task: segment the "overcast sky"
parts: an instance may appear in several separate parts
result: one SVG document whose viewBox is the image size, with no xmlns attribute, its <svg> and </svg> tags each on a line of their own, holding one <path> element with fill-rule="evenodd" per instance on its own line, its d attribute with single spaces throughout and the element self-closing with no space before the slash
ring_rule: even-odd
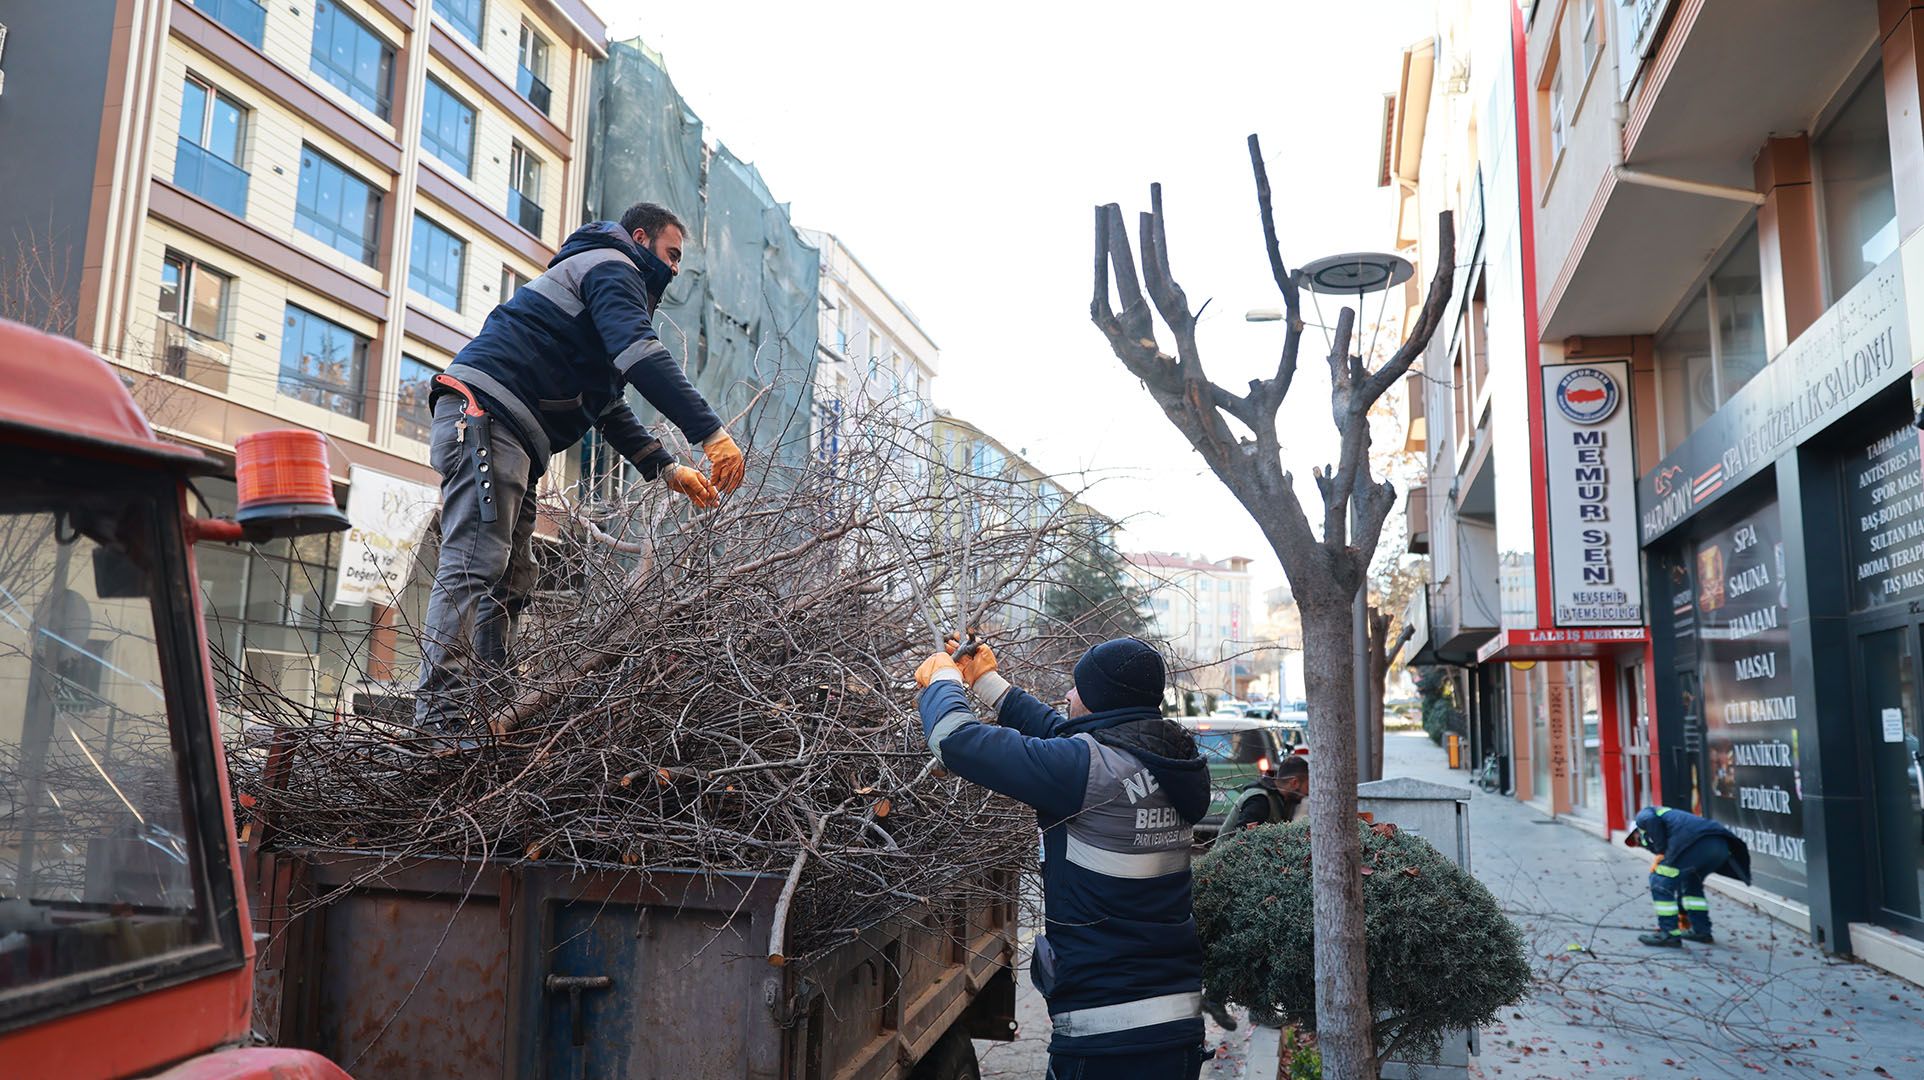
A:
<svg viewBox="0 0 1924 1080">
<path fill-rule="evenodd" d="M 1212 300 L 1198 334 L 1207 372 L 1231 389 L 1275 371 L 1281 325 L 1245 323 L 1246 310 L 1280 304 L 1264 256 L 1245 137 L 1260 134 L 1276 196 L 1284 259 L 1293 266 L 1330 253 L 1386 248 L 1393 228 L 1387 192 L 1375 186 L 1383 93 L 1394 90 L 1403 47 L 1432 33 L 1434 0 L 1271 0 L 1265 3 L 979 2 L 971 4 L 590 0 L 617 38 L 641 37 L 657 51 L 711 139 L 754 163 L 798 225 L 836 233 L 897 298 L 909 305 L 941 349 L 936 404 L 983 427 L 1048 471 L 1107 475 L 1090 499 L 1099 510 L 1127 520 L 1131 548 L 1256 558 L 1258 588 L 1282 583 L 1281 570 L 1255 526 L 1116 359 L 1089 320 L 1093 205 L 1116 200 L 1132 225 L 1154 179 L 1163 183 L 1173 269 L 1194 306 Z M 1334 456 L 1322 339 L 1311 329 L 1283 425 L 1286 454 L 1305 503 L 1315 504 L 1309 468 Z"/>
</svg>

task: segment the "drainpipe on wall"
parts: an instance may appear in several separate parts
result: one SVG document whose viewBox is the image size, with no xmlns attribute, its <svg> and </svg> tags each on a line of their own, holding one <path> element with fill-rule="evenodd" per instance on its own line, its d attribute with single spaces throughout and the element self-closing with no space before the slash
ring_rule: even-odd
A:
<svg viewBox="0 0 1924 1080">
<path fill-rule="evenodd" d="M 1747 203 L 1759 207 L 1765 203 L 1765 196 L 1749 189 L 1653 174 L 1625 164 L 1623 143 L 1627 104 L 1620 102 L 1614 106 L 1612 136 L 1610 140 L 1611 172 L 1615 181 Z"/>
</svg>

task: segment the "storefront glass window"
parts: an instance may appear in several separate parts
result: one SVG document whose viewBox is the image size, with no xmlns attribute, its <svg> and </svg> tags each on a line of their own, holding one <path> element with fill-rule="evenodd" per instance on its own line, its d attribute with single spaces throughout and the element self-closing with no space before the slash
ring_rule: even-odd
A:
<svg viewBox="0 0 1924 1080">
<path fill-rule="evenodd" d="M 1817 174 L 1830 302 L 1834 303 L 1897 249 L 1897 228 L 1888 130 L 1886 124 L 1884 82 L 1880 69 L 1872 72 L 1826 131 L 1814 142 L 1812 153 Z"/>
<path fill-rule="evenodd" d="M 1574 811 L 1595 815 L 1603 811 L 1601 764 L 1601 703 L 1597 668 L 1594 662 L 1580 661 L 1570 665 L 1576 677 L 1576 718 L 1571 735 L 1574 745 L 1571 757 L 1576 771 L 1571 787 L 1571 804 Z"/>
<path fill-rule="evenodd" d="M 1880 860 L 1882 907 L 1913 920 L 1924 917 L 1920 904 L 1920 883 L 1924 881 L 1924 847 L 1918 840 L 1924 833 L 1924 788 L 1920 788 L 1917 758 L 1919 723 L 1913 682 L 1912 629 L 1901 626 L 1860 637 L 1865 682 L 1866 720 L 1873 730 L 1865 742 L 1870 748 Z"/>
<path fill-rule="evenodd" d="M 1552 798 L 1551 763 L 1548 705 L 1543 664 L 1530 667 L 1525 674 L 1531 731 L 1532 799 L 1546 801 Z"/>
<path fill-rule="evenodd" d="M 1795 615 L 1790 606 L 1785 550 L 1776 503 L 1765 503 L 1731 525 L 1701 538 L 1691 549 L 1692 597 L 1697 633 L 1696 664 L 1708 752 L 1707 790 L 1699 790 L 1706 815 L 1727 825 L 1750 846 L 1753 870 L 1769 889 L 1796 898 L 1807 880 L 1798 749 L 1801 733 L 1812 719 L 1801 716 L 1791 673 L 1790 628 Z"/>
<path fill-rule="evenodd" d="M 419 651 L 411 639 L 420 625 L 432 571 L 432 551 L 423 554 L 425 570 L 417 566 L 388 623 L 395 631 L 375 629 L 376 612 L 369 604 L 331 607 L 341 552 L 340 535 L 318 535 L 242 547 L 219 544 L 199 544 L 196 555 L 220 709 L 230 731 L 294 711 L 331 713 L 349 688 L 411 686 Z M 206 499 L 205 513 L 232 514 L 234 483 L 210 478 L 195 483 Z"/>
<path fill-rule="evenodd" d="M 1709 296 L 1715 319 L 1714 334 L 1720 402 L 1727 401 L 1754 377 L 1768 362 L 1764 330 L 1760 255 L 1757 230 L 1754 224 L 1710 278 Z"/>
<path fill-rule="evenodd" d="M 1673 326 L 1657 340 L 1656 347 L 1661 407 L 1662 452 L 1668 454 L 1717 409 L 1718 401 L 1715 367 L 1713 361 L 1708 288 L 1694 296 Z"/>
</svg>

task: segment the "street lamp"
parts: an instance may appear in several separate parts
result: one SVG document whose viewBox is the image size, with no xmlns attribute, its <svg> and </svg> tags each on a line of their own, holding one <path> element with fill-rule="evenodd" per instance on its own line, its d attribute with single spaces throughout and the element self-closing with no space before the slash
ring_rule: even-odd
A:
<svg viewBox="0 0 1924 1080">
<path fill-rule="evenodd" d="M 1359 316 L 1365 294 L 1384 292 L 1366 356 L 1375 350 L 1375 334 L 1380 330 L 1390 288 L 1412 279 L 1415 269 L 1409 261 L 1391 253 L 1356 252 L 1329 256 L 1308 262 L 1290 274 L 1297 286 L 1309 293 L 1328 346 L 1334 347 L 1331 331 L 1320 310 L 1319 294 L 1342 295 L 1355 294 Z M 1354 721 L 1359 779 L 1371 777 L 1377 770 L 1372 761 L 1373 744 L 1369 719 L 1370 679 L 1367 625 L 1368 587 L 1366 579 L 1359 587 L 1354 603 L 1352 632 Z M 1276 309 L 1252 309 L 1245 314 L 1246 322 L 1278 322 L 1284 314 Z M 1349 529 L 1352 542 L 1359 533 L 1355 502 L 1352 496 Z"/>
</svg>

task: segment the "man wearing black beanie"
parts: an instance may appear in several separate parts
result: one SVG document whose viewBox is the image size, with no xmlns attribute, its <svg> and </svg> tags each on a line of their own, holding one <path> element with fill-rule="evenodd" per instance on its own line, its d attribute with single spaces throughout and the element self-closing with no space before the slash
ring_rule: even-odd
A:
<svg viewBox="0 0 1924 1080">
<path fill-rule="evenodd" d="M 1049 1079 L 1195 1080 L 1204 1061 L 1200 947 L 1192 914 L 1189 857 L 1193 826 L 1209 804 L 1208 772 L 1189 732 L 1160 714 L 1166 674 L 1160 653 L 1142 641 L 1124 637 L 1095 646 L 1077 662 L 1066 715 L 1006 682 L 986 644 L 957 659 L 942 650 L 931 654 L 916 671 L 920 713 L 932 752 L 952 773 L 1033 806 L 1043 832 L 1046 933 L 1035 939 L 1031 978 L 1048 1003 L 1053 1027 Z M 980 724 L 964 693 L 965 686 L 997 713 L 998 725 Z"/>
</svg>

